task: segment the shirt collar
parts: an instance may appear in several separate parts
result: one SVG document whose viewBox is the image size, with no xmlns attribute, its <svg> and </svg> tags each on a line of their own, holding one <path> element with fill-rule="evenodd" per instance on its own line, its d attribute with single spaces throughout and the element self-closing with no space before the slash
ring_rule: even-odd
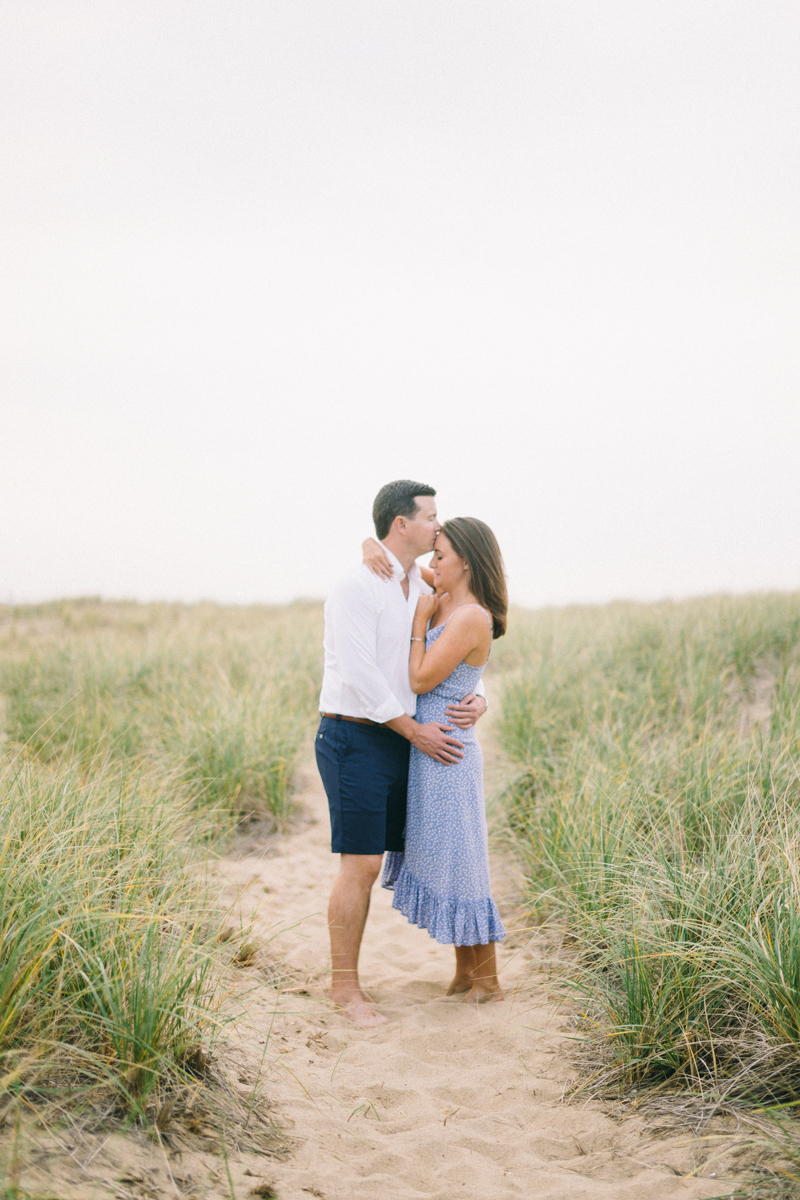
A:
<svg viewBox="0 0 800 1200">
<path fill-rule="evenodd" d="M 419 575 L 419 569 L 418 564 L 414 562 L 407 573 L 395 555 L 384 544 L 383 548 L 392 566 L 394 574 L 394 579 L 401 583 L 408 573 L 409 580 L 416 579 Z"/>
</svg>

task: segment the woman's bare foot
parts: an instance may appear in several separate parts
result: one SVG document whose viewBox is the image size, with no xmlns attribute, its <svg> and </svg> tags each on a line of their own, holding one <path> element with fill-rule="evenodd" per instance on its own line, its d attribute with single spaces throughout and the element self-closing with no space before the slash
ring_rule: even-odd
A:
<svg viewBox="0 0 800 1200">
<path fill-rule="evenodd" d="M 458 993 L 467 992 L 474 987 L 473 981 L 470 975 L 462 975 L 457 973 L 454 977 L 447 990 L 446 995 L 450 996 Z"/>
<path fill-rule="evenodd" d="M 362 1027 L 372 1027 L 387 1023 L 388 1018 L 377 1012 L 357 994 L 346 1000 L 338 1002 L 337 1006 L 340 1013 L 356 1025 Z"/>
<path fill-rule="evenodd" d="M 463 999 L 463 1003 L 471 1002 L 481 1004 L 489 1002 L 498 1002 L 504 1000 L 504 994 L 499 984 L 488 987 L 479 983 L 474 983 Z"/>
<path fill-rule="evenodd" d="M 456 994 L 470 991 L 474 984 L 474 973 L 477 963 L 475 947 L 471 946 L 461 946 L 455 945 L 455 973 L 452 981 L 447 990 L 446 995 L 450 996 Z"/>
<path fill-rule="evenodd" d="M 463 1002 L 483 1003 L 501 1001 L 505 999 L 498 979 L 495 947 L 494 943 L 476 945 L 472 947 L 456 947 L 457 969 L 457 976 L 469 977 L 470 986 L 464 995 Z"/>
</svg>

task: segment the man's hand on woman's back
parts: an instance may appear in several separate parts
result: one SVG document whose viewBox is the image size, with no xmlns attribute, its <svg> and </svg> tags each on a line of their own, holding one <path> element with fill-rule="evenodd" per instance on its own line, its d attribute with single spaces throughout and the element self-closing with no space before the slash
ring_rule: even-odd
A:
<svg viewBox="0 0 800 1200">
<path fill-rule="evenodd" d="M 385 725 L 409 740 L 417 749 L 443 764 L 449 765 L 463 759 L 463 744 L 452 736 L 452 725 L 434 722 L 419 724 L 406 713 L 399 717 L 386 722 Z"/>
<path fill-rule="evenodd" d="M 448 765 L 454 763 L 463 758 L 463 744 L 452 736 L 452 726 L 441 724 L 436 721 L 418 725 L 416 735 L 410 739 L 416 748 L 439 762 Z"/>
</svg>

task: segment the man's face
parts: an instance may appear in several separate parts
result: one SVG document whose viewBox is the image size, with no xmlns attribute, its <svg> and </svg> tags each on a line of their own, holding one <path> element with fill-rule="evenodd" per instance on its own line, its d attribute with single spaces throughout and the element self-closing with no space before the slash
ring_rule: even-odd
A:
<svg viewBox="0 0 800 1200">
<path fill-rule="evenodd" d="M 419 496 L 414 498 L 418 508 L 413 518 L 404 518 L 408 545 L 415 557 L 432 551 L 436 537 L 440 529 L 437 515 L 435 497 Z"/>
</svg>

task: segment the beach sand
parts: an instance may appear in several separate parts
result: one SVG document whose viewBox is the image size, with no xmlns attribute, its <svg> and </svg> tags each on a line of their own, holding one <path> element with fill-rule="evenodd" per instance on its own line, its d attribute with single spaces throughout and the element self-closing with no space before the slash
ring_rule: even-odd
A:
<svg viewBox="0 0 800 1200">
<path fill-rule="evenodd" d="M 339 859 L 331 855 L 326 800 L 313 764 L 306 766 L 303 782 L 304 822 L 290 834 L 271 842 L 266 855 L 257 848 L 218 864 L 223 893 L 266 939 L 279 927 L 298 923 L 272 939 L 268 947 L 289 975 L 279 1006 L 267 990 L 253 992 L 235 1039 L 243 1055 L 271 1029 L 264 1071 L 265 1092 L 276 1102 L 276 1117 L 292 1121 L 293 1154 L 267 1171 L 281 1200 L 323 1196 L 330 1200 L 382 1200 L 386 1197 L 479 1200 L 674 1200 L 729 1194 L 734 1185 L 709 1176 L 719 1165 L 702 1166 L 713 1150 L 685 1134 L 666 1140 L 655 1139 L 641 1120 L 614 1121 L 597 1103 L 569 1104 L 562 1098 L 575 1073 L 564 1050 L 572 1033 L 568 1011 L 555 1005 L 535 940 L 520 918 L 518 880 L 508 859 L 493 857 L 494 891 L 511 936 L 499 949 L 500 976 L 507 998 L 501 1003 L 468 1006 L 443 994 L 453 972 L 453 948 L 440 946 L 391 908 L 392 894 L 376 886 L 362 949 L 362 982 L 389 1023 L 369 1030 L 355 1027 L 330 1007 L 325 909 Z M 492 776 L 494 755 L 488 754 L 487 775 Z"/>
<path fill-rule="evenodd" d="M 228 1143 L 222 1155 L 214 1129 L 190 1141 L 165 1136 L 163 1147 L 142 1131 L 107 1134 L 100 1128 L 58 1134 L 26 1120 L 16 1161 L 8 1125 L 0 1138 L 0 1150 L 23 1194 L 55 1200 L 156 1200 L 175 1196 L 193 1200 L 241 1200 L 252 1195 L 290 1200 L 413 1200 L 697 1200 L 731 1193 L 735 1185 L 722 1179 L 721 1145 L 684 1132 L 657 1138 L 641 1118 L 614 1119 L 598 1102 L 569 1103 L 563 1096 L 576 1075 L 567 1051 L 575 1034 L 568 1010 L 555 1004 L 539 941 L 525 924 L 512 858 L 493 855 L 493 890 L 511 936 L 499 949 L 500 977 L 507 997 L 504 1002 L 475 1007 L 443 994 L 453 972 L 453 948 L 439 946 L 391 908 L 392 894 L 376 886 L 362 950 L 362 980 L 389 1023 L 373 1029 L 356 1028 L 331 1006 L 328 996 L 329 958 L 325 909 L 339 860 L 331 854 L 326 800 L 313 760 L 300 773 L 300 817 L 287 835 L 242 834 L 231 852 L 212 866 L 231 929 L 231 946 L 241 945 L 241 931 L 252 924 L 252 942 L 261 947 L 250 965 L 232 972 L 231 1004 L 243 1014 L 215 1050 L 218 1066 L 245 1102 L 256 1090 L 268 1098 L 275 1123 L 283 1129 L 283 1151 L 269 1158 Z M 489 783 L 501 775 L 488 727 L 482 731 Z"/>
</svg>

